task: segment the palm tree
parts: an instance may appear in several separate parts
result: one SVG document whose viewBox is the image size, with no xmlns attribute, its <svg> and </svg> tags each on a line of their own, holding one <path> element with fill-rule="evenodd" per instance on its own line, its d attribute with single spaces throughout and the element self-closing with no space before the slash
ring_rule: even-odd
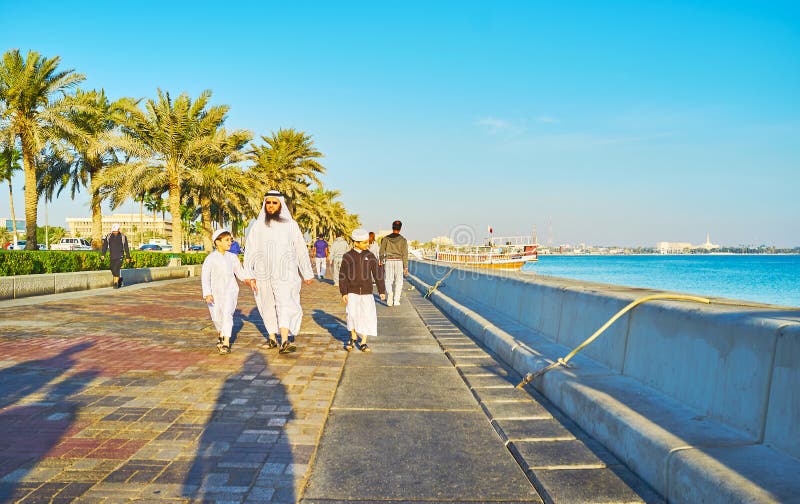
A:
<svg viewBox="0 0 800 504">
<path fill-rule="evenodd" d="M 159 90 L 157 100 L 146 100 L 144 111 L 138 107 L 130 107 L 123 123 L 123 131 L 130 141 L 141 149 L 149 151 L 149 156 L 127 166 L 110 169 L 103 182 L 107 189 L 115 182 L 122 184 L 113 190 L 112 206 L 121 204 L 124 199 L 145 190 L 166 187 L 168 192 L 169 211 L 173 220 L 172 246 L 174 250 L 181 250 L 183 233 L 180 210 L 182 199 L 182 188 L 189 175 L 192 162 L 206 155 L 219 151 L 219 137 L 215 134 L 222 125 L 229 107 L 224 105 L 207 107 L 211 95 L 211 91 L 205 91 L 194 101 L 184 92 L 174 101 L 169 94 Z"/>
<path fill-rule="evenodd" d="M 58 70 L 60 57 L 48 59 L 31 50 L 24 58 L 17 48 L 4 52 L 0 66 L 0 102 L 4 102 L 1 120 L 7 121 L 9 134 L 20 140 L 25 182 L 26 250 L 37 250 L 36 238 L 38 199 L 36 153 L 42 151 L 49 141 L 62 137 L 66 134 L 80 135 L 78 129 L 70 123 L 66 115 L 72 106 L 54 97 L 58 93 L 63 93 L 83 80 L 84 76 L 71 70 Z"/>
<path fill-rule="evenodd" d="M 330 241 L 336 234 L 349 235 L 351 231 L 360 225 L 358 215 L 349 214 L 341 202 L 336 200 L 340 195 L 339 191 L 329 191 L 317 186 L 306 199 L 299 201 L 296 209 L 295 216 L 300 226 L 314 236 L 326 236 Z"/>
<path fill-rule="evenodd" d="M 325 169 L 316 159 L 324 156 L 314 146 L 311 137 L 305 133 L 296 131 L 292 129 L 280 129 L 277 133 L 273 133 L 271 137 L 261 136 L 266 145 L 255 146 L 250 156 L 254 164 L 251 168 L 251 172 L 259 178 L 263 189 L 267 190 L 272 189 L 278 190 L 284 194 L 290 211 L 294 211 L 295 202 L 309 196 L 311 184 L 322 185 L 317 175 L 325 173 Z"/>
<path fill-rule="evenodd" d="M 20 151 L 9 144 L 4 144 L 2 150 L 0 150 L 0 180 L 6 180 L 8 184 L 9 192 L 10 209 L 11 215 L 15 246 L 16 246 L 17 229 L 13 196 L 13 188 L 12 179 L 15 171 L 23 170 L 20 164 L 21 156 Z"/>
<path fill-rule="evenodd" d="M 49 163 L 40 180 L 40 191 L 46 191 L 48 198 L 52 198 L 53 192 L 57 187 L 57 196 L 69 184 L 72 200 L 83 186 L 89 188 L 92 217 L 92 247 L 100 250 L 102 243 L 102 197 L 100 188 L 96 179 L 97 174 L 106 167 L 120 162 L 117 156 L 117 149 L 131 149 L 131 145 L 124 143 L 125 138 L 119 135 L 117 125 L 122 120 L 124 110 L 137 102 L 127 97 L 110 103 L 103 90 L 97 91 L 78 91 L 67 99 L 76 106 L 67 113 L 68 120 L 79 128 L 80 136 L 70 135 L 66 136 L 63 142 L 55 142 L 53 150 L 57 161 Z"/>
<path fill-rule="evenodd" d="M 143 200 L 145 208 L 153 213 L 153 218 L 152 223 L 153 229 L 153 233 L 152 237 L 155 238 L 155 227 L 157 212 L 163 212 L 166 210 L 166 206 L 162 197 L 163 191 L 157 191 L 147 193 L 143 196 Z"/>
<path fill-rule="evenodd" d="M 200 206 L 202 236 L 205 249 L 209 250 L 213 245 L 211 240 L 212 232 L 212 206 L 216 206 L 221 213 L 229 209 L 233 214 L 245 211 L 250 205 L 249 198 L 253 195 L 252 187 L 249 183 L 251 179 L 235 164 L 246 158 L 242 151 L 253 136 L 247 131 L 239 131 L 229 134 L 222 128 L 216 132 L 218 149 L 212 153 L 198 157 L 192 164 L 193 168 L 189 172 L 187 182 L 187 191 Z M 219 224 L 223 225 L 223 218 L 219 218 Z"/>
</svg>

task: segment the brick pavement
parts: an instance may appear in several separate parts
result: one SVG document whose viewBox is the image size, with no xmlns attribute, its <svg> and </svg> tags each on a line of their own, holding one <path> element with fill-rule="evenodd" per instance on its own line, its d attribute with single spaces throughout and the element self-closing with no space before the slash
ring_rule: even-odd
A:
<svg viewBox="0 0 800 504">
<path fill-rule="evenodd" d="M 331 284 L 317 282 L 301 291 L 306 311 L 296 353 L 287 355 L 256 348 L 263 339 L 261 322 L 249 291 L 242 289 L 234 331 L 233 353 L 221 357 L 214 346 L 216 334 L 201 296 L 199 278 L 128 287 L 118 290 L 106 289 L 30 302 L 0 303 L 0 501 L 45 502 L 201 501 L 206 502 L 294 502 L 299 499 L 346 358 L 339 340 L 348 334 L 342 325 L 345 310 Z"/>
</svg>

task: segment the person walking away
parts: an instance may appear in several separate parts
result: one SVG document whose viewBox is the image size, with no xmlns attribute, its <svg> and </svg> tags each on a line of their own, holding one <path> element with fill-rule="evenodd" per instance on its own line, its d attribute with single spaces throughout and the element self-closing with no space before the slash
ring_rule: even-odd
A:
<svg viewBox="0 0 800 504">
<path fill-rule="evenodd" d="M 339 285 L 339 274 L 343 258 L 344 255 L 348 252 L 349 246 L 346 240 L 345 241 L 341 234 L 337 234 L 330 247 L 330 251 L 332 262 L 332 267 L 333 271 L 332 274 L 335 287 Z"/>
<path fill-rule="evenodd" d="M 379 252 L 379 257 L 384 269 L 384 274 L 387 296 L 387 306 L 399 306 L 403 283 L 403 277 L 408 274 L 408 246 L 406 238 L 401 235 L 402 222 L 396 219 L 392 224 L 392 233 L 384 237 L 381 241 Z"/>
<path fill-rule="evenodd" d="M 268 333 L 268 339 L 262 348 L 274 348 L 278 346 L 276 335 L 279 331 L 281 336 L 280 353 L 286 353 L 296 351 L 294 339 L 299 332 L 303 313 L 300 301 L 301 284 L 310 285 L 314 276 L 308 251 L 301 231 L 286 205 L 283 195 L 277 191 L 272 190 L 267 193 L 258 217 L 251 222 L 245 242 L 244 266 L 248 277 L 255 281 L 255 301 Z"/>
<path fill-rule="evenodd" d="M 317 275 L 320 280 L 324 279 L 326 272 L 326 265 L 329 260 L 330 253 L 328 243 L 319 235 L 313 245 L 315 251 L 315 263 Z"/>
<path fill-rule="evenodd" d="M 362 229 L 357 229 L 352 232 L 353 248 L 344 255 L 339 276 L 339 288 L 342 299 L 346 306 L 347 318 L 347 327 L 351 334 L 350 340 L 345 346 L 346 351 L 351 351 L 356 344 L 362 352 L 370 351 L 367 342 L 367 336 L 377 336 L 377 317 L 373 289 L 373 279 L 377 285 L 380 299 L 386 300 L 386 290 L 383 279 L 378 275 L 377 264 L 377 259 L 369 250 L 369 237 L 366 231 Z"/>
<path fill-rule="evenodd" d="M 208 305 L 211 318 L 218 332 L 217 349 L 221 355 L 230 354 L 230 341 L 233 325 L 233 315 L 237 306 L 239 290 L 237 278 L 255 290 L 255 282 L 247 276 L 237 256 L 230 252 L 233 238 L 230 232 L 223 228 L 216 231 L 212 236 L 212 241 L 215 249 L 204 259 L 201 272 L 202 295 Z"/>
<path fill-rule="evenodd" d="M 384 278 L 384 274 L 383 267 L 380 257 L 380 247 L 376 239 L 376 236 L 374 232 L 370 231 L 369 234 L 369 251 L 373 253 L 378 259 L 378 275 L 382 278 Z"/>
<path fill-rule="evenodd" d="M 110 270 L 113 278 L 113 288 L 117 289 L 121 287 L 123 283 L 121 277 L 121 269 L 123 261 L 126 259 L 130 262 L 131 258 L 127 237 L 120 230 L 120 225 L 115 223 L 111 228 L 111 232 L 103 240 L 101 256 L 104 260 L 107 251 L 109 255 Z"/>
</svg>

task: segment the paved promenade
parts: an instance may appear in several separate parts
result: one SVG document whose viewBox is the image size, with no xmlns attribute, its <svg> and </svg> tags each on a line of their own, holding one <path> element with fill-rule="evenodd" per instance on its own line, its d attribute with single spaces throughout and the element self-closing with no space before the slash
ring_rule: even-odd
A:
<svg viewBox="0 0 800 504">
<path fill-rule="evenodd" d="M 410 291 L 400 307 L 379 307 L 379 338 L 370 341 L 373 353 L 345 352 L 344 306 L 330 282 L 317 282 L 301 291 L 305 315 L 296 353 L 285 355 L 257 348 L 265 336 L 252 296 L 243 288 L 235 321 L 233 353 L 220 357 L 213 345 L 217 336 L 200 295 L 199 278 L 124 287 L 0 302 L 0 502 L 310 502 L 542 502 L 614 502 L 658 501 L 656 497 L 612 457 L 530 393 L 512 389 L 516 379 L 415 292 Z M 546 453 L 559 441 L 568 441 L 569 452 Z M 547 456 L 559 458 L 557 466 Z"/>
</svg>

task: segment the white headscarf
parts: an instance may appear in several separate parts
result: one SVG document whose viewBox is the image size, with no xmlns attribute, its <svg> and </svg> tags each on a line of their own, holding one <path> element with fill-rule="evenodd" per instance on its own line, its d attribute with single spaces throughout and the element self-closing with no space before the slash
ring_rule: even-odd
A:
<svg viewBox="0 0 800 504">
<path fill-rule="evenodd" d="M 277 197 L 281 204 L 281 208 L 277 218 L 284 220 L 294 220 L 286 204 L 285 198 L 283 194 L 276 190 L 268 191 L 263 200 L 261 209 L 256 221 L 263 223 L 265 222 L 266 210 L 265 208 L 267 197 Z"/>
<path fill-rule="evenodd" d="M 301 230 L 286 206 L 284 196 L 278 191 L 271 190 L 266 195 L 259 214 L 248 228 L 245 251 L 245 268 L 252 278 L 269 278 L 273 281 L 301 281 L 296 271 L 299 269 L 304 279 L 314 278 L 310 261 Z M 265 205 L 267 197 L 276 198 L 282 203 L 278 221 L 272 221 L 278 226 L 268 226 L 265 222 Z M 263 238 L 273 232 L 284 232 L 288 241 L 272 242 L 272 246 L 267 244 Z M 271 257 L 270 262 L 265 259 Z"/>
</svg>

